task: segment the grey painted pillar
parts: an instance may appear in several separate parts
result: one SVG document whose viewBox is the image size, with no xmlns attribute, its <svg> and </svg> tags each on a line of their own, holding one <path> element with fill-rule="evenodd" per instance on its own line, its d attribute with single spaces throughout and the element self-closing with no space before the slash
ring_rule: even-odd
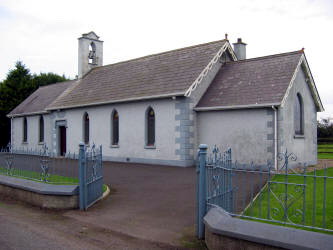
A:
<svg viewBox="0 0 333 250">
<path fill-rule="evenodd" d="M 80 143 L 79 146 L 79 190 L 79 202 L 80 210 L 86 210 L 87 205 L 87 201 L 86 182 L 86 164 L 85 159 L 86 161 L 85 154 L 85 147 L 84 143 Z"/>
<path fill-rule="evenodd" d="M 197 217 L 198 215 L 197 222 L 198 222 L 197 229 L 197 236 L 200 240 L 204 238 L 205 228 L 203 219 L 206 214 L 206 160 L 207 150 L 208 146 L 205 144 L 200 144 L 199 147 L 199 176 L 198 191 L 197 212 Z"/>
</svg>

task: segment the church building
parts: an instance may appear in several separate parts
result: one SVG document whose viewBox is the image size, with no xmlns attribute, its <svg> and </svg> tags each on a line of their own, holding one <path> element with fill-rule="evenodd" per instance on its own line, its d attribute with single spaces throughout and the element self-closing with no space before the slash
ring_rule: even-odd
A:
<svg viewBox="0 0 333 250">
<path fill-rule="evenodd" d="M 103 156 L 105 160 L 115 161 L 178 166 L 193 166 L 196 158 L 199 144 L 208 144 L 211 150 L 215 144 L 223 151 L 230 147 L 232 151 L 232 159 L 242 164 L 266 164 L 271 161 L 276 168 L 278 154 L 287 150 L 297 156 L 297 163 L 315 164 L 317 160 L 317 113 L 324 110 L 303 50 L 255 58 L 246 59 L 246 45 L 240 38 L 232 47 L 227 38 L 221 40 L 165 52 L 107 65 L 103 65 L 103 43 L 94 32 L 89 32 L 78 39 L 78 79 L 40 87 L 24 101 L 7 115 L 11 120 L 11 143 L 13 148 L 37 148 L 46 144 L 51 151 L 60 157 L 70 153 L 78 152 L 78 144 L 83 141 L 89 148 L 94 143 L 103 146 Z"/>
</svg>

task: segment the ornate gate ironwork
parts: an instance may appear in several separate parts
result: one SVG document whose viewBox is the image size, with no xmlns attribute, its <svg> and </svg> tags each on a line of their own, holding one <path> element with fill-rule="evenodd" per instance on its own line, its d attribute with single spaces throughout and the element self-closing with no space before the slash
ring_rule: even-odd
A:
<svg viewBox="0 0 333 250">
<path fill-rule="evenodd" d="M 80 143 L 79 162 L 79 176 L 80 192 L 79 190 L 80 198 L 80 210 L 86 210 L 97 201 L 102 197 L 103 191 L 103 183 L 102 160 L 102 148 L 101 144 L 97 149 L 94 143 L 90 150 L 86 150 L 85 145 Z"/>
<path fill-rule="evenodd" d="M 208 207 L 216 205 L 221 207 L 225 210 L 229 212 L 233 212 L 233 196 L 234 188 L 232 184 L 232 171 L 231 150 L 230 148 L 222 154 L 215 144 L 211 155 L 207 157 L 206 170 L 206 178 L 207 182 L 206 185 L 207 189 L 207 193 L 206 202 Z"/>
<path fill-rule="evenodd" d="M 298 167 L 291 167 L 291 161 L 296 161 L 297 157 L 293 153 L 289 153 L 287 150 L 283 153 L 278 154 L 279 169 L 275 169 L 269 162 L 265 165 L 243 164 L 241 165 L 231 161 L 231 149 L 221 153 L 219 149 L 215 146 L 211 154 L 207 156 L 207 145 L 200 145 L 198 165 L 198 186 L 197 199 L 198 201 L 197 234 L 199 238 L 204 238 L 204 229 L 203 218 L 210 207 L 215 206 L 223 208 L 229 215 L 233 216 L 277 223 L 293 226 L 307 228 L 324 231 L 333 232 L 333 216 L 328 211 L 330 202 L 328 188 L 333 185 L 333 168 L 328 168 L 318 169 L 314 166 L 310 167 L 298 165 Z"/>
</svg>

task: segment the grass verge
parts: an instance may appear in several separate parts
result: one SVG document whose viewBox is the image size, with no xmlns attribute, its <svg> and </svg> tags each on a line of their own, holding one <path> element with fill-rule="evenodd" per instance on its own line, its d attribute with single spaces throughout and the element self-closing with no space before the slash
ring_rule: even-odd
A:
<svg viewBox="0 0 333 250">
<path fill-rule="evenodd" d="M 40 173 L 32 171 L 24 170 L 13 169 L 10 176 L 9 174 L 8 176 L 7 169 L 0 167 L 0 175 L 2 175 L 17 178 L 26 179 L 31 180 L 36 182 L 45 183 L 42 179 L 41 177 L 42 177 Z M 48 180 L 47 184 L 58 185 L 77 185 L 80 183 L 79 182 L 78 178 L 62 176 L 58 175 L 50 175 L 48 179 Z M 107 189 L 107 185 L 103 184 L 102 188 L 103 194 Z"/>
<path fill-rule="evenodd" d="M 318 159 L 333 159 L 333 153 L 319 153 L 318 151 Z"/>
<path fill-rule="evenodd" d="M 3 175 L 16 178 L 27 179 L 32 180 L 36 182 L 44 182 L 42 176 L 40 172 L 31 171 L 27 170 L 13 169 L 11 170 L 10 175 L 8 172 L 6 168 L 0 167 L 0 174 Z M 78 184 L 78 178 L 72 177 L 62 176 L 58 175 L 50 174 L 48 178 L 46 183 L 50 184 L 59 185 L 74 185 Z"/>
</svg>

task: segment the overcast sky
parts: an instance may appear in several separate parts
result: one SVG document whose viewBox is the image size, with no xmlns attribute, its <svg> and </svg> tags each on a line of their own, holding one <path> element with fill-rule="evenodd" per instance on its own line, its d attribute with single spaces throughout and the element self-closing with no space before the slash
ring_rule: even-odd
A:
<svg viewBox="0 0 333 250">
<path fill-rule="evenodd" d="M 333 116 L 333 82 L 332 77 L 333 65 L 330 60 L 333 56 L 333 0 L 285 0 L 219 1 L 172 0 L 164 1 L 154 0 L 150 1 L 146 0 L 133 1 L 123 0 L 94 1 L 44 0 L 0 0 L 0 59 L 0 81 L 4 79 L 9 69 L 13 68 L 16 61 L 21 60 L 33 73 L 46 72 L 53 72 L 73 78 L 77 75 L 77 55 L 78 45 L 77 38 L 83 33 L 94 31 L 104 42 L 104 64 L 108 64 L 150 54 L 221 39 L 228 33 L 230 42 L 235 42 L 239 36 L 247 43 L 247 54 L 248 58 L 298 50 L 305 47 L 305 53 L 326 111 L 319 113 L 319 117 Z"/>
</svg>

